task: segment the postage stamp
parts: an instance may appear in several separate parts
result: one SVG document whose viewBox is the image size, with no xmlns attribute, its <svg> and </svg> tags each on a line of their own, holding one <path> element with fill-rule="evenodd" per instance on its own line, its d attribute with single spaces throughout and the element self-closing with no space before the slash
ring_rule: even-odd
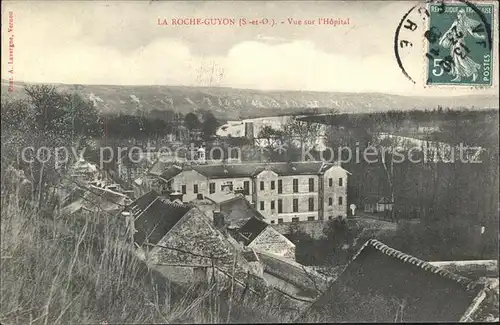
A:
<svg viewBox="0 0 500 325">
<path fill-rule="evenodd" d="M 492 86 L 493 58 L 493 35 L 492 31 L 494 8 L 493 4 L 456 2 L 429 3 L 429 28 L 424 36 L 428 40 L 427 60 L 427 85 Z"/>
</svg>

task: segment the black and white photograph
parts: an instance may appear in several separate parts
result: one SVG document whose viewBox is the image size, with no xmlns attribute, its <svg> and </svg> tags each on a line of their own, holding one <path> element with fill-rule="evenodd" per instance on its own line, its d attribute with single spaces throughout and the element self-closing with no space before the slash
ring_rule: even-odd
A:
<svg viewBox="0 0 500 325">
<path fill-rule="evenodd" d="M 474 0 L 233 1 L 103 0 L 4 0 L 2 5 L 1 110 L 0 319 L 2 325 L 98 324 L 369 323 L 499 322 L 499 81 L 498 2 Z"/>
</svg>

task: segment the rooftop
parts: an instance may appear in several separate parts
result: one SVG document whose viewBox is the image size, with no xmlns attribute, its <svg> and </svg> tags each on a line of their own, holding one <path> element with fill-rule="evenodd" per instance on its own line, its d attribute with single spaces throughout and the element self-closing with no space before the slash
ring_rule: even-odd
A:
<svg viewBox="0 0 500 325">
<path fill-rule="evenodd" d="M 239 233 L 241 234 L 245 237 L 246 241 L 245 240 L 245 245 L 249 245 L 263 230 L 269 226 L 267 223 L 257 218 L 253 217 L 252 217 L 239 229 Z"/>
<path fill-rule="evenodd" d="M 61 212 L 65 214 L 72 214 L 83 209 L 89 211 L 105 211 L 111 213 L 121 209 L 130 203 L 131 199 L 127 195 L 108 189 L 91 185 L 84 188 L 76 194 L 77 196 L 76 200 L 64 207 Z"/>
<path fill-rule="evenodd" d="M 330 168 L 338 168 L 343 170 L 341 166 L 337 163 L 327 163 L 320 161 L 307 161 L 303 162 L 284 162 L 262 163 L 252 163 L 254 162 L 227 164 L 222 163 L 218 164 L 202 164 L 184 165 L 181 170 L 194 170 L 210 179 L 227 178 L 253 177 L 265 170 L 270 170 L 281 176 L 304 175 L 318 175 L 323 173 Z M 163 162 L 159 160 L 153 164 L 147 174 L 159 176 L 167 180 L 175 176 L 180 173 L 180 167 L 176 166 L 170 162 Z"/>
<path fill-rule="evenodd" d="M 243 195 L 239 195 L 227 200 L 219 203 L 220 209 L 225 215 L 227 223 L 234 226 L 239 227 L 243 226 L 246 222 L 252 218 L 256 218 L 260 220 L 265 220 L 264 216 L 256 209 L 252 205 Z"/>
<path fill-rule="evenodd" d="M 453 273 L 412 256 L 396 250 L 372 238 L 365 243 L 344 269 L 336 280 L 312 305 L 300 318 L 304 321 L 341 322 L 378 321 L 383 322 L 394 322 L 396 317 L 396 321 L 413 322 L 455 322 L 459 321 L 478 294 L 483 289 L 483 285 L 466 277 Z"/>
<path fill-rule="evenodd" d="M 129 208 L 134 218 L 134 225 L 136 232 L 134 235 L 134 241 L 141 246 L 146 241 L 151 244 L 157 244 L 172 228 L 191 208 L 191 207 L 173 202 L 164 197 L 158 195 L 153 191 L 144 195 L 131 204 Z"/>
</svg>

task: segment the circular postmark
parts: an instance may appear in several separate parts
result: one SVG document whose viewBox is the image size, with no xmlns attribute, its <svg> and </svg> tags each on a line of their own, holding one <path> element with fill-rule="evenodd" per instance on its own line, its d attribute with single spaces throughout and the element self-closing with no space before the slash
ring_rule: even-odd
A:
<svg viewBox="0 0 500 325">
<path fill-rule="evenodd" d="M 480 3 L 475 4 L 464 0 L 457 1 L 432 1 L 412 7 L 405 13 L 396 29 L 394 40 L 394 50 L 397 63 L 403 74 L 414 84 L 423 76 L 424 86 L 441 85 L 492 86 L 493 60 L 493 38 L 492 29 L 494 9 L 494 4 Z"/>
</svg>

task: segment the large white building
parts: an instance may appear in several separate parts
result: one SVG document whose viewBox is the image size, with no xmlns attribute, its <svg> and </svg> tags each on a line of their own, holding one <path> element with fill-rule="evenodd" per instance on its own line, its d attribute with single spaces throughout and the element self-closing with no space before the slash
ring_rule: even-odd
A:
<svg viewBox="0 0 500 325">
<path fill-rule="evenodd" d="M 290 163 L 259 163 L 204 165 L 194 165 L 182 167 L 170 166 L 161 174 L 154 188 L 160 191 L 177 191 L 183 194 L 182 201 L 187 202 L 195 199 L 201 195 L 209 198 L 224 193 L 242 193 L 245 197 L 266 219 L 270 223 L 276 223 L 321 220 L 326 220 L 347 216 L 347 180 L 349 173 L 338 164 L 319 162 L 296 162 Z"/>
<path fill-rule="evenodd" d="M 229 121 L 225 124 L 219 127 L 216 133 L 217 136 L 222 137 L 242 138 L 244 137 L 255 140 L 255 144 L 261 146 L 266 145 L 265 141 L 259 141 L 259 134 L 266 126 L 276 130 L 283 130 L 284 126 L 292 120 L 293 116 L 270 116 L 272 117 L 267 117 L 247 119 L 236 121 Z M 309 145 L 315 146 L 316 150 L 324 150 L 326 137 L 325 134 L 325 126 L 321 124 L 319 135 L 314 137 L 314 138 Z"/>
</svg>

